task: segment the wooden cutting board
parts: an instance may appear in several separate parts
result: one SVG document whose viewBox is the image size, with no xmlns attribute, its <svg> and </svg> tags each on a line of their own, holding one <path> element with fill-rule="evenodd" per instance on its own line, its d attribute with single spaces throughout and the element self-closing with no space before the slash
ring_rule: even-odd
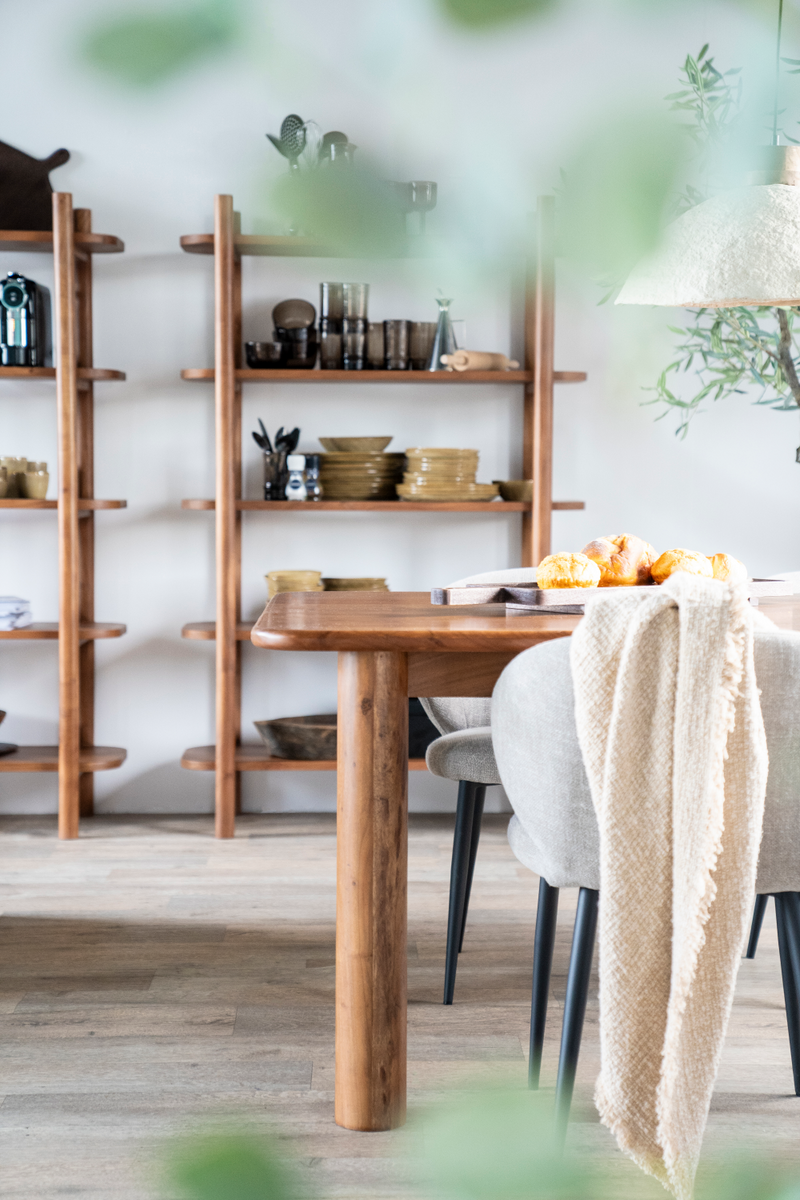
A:
<svg viewBox="0 0 800 1200">
<path fill-rule="evenodd" d="M 650 592 L 655 585 L 628 587 L 541 589 L 537 585 L 528 582 L 519 584 L 509 583 L 501 585 L 475 584 L 431 590 L 431 603 L 435 605 L 463 606 L 503 604 L 507 612 L 523 612 L 528 614 L 537 609 L 547 613 L 583 614 L 587 600 L 599 595 L 606 596 L 616 593 Z M 788 596 L 794 593 L 793 585 L 782 580 L 755 579 L 748 581 L 748 596 L 755 603 L 762 596 Z"/>
</svg>

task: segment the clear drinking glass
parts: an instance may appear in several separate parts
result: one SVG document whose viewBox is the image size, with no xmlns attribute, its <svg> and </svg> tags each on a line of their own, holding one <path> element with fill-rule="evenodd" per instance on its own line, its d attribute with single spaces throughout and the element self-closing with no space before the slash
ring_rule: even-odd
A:
<svg viewBox="0 0 800 1200">
<path fill-rule="evenodd" d="M 436 206 L 437 196 L 437 183 L 432 181 L 412 181 L 408 184 L 410 196 L 410 211 L 419 213 L 419 234 L 425 234 L 425 214 Z"/>
<path fill-rule="evenodd" d="M 359 318 L 366 321 L 368 304 L 369 284 L 363 283 L 343 283 L 343 318 Z"/>
<path fill-rule="evenodd" d="M 384 340 L 385 344 L 384 361 L 387 370 L 407 370 L 409 363 L 409 328 L 410 322 L 406 320 L 385 320 L 384 325 Z"/>
<path fill-rule="evenodd" d="M 411 370 L 427 370 L 429 363 L 437 326 L 435 322 L 410 322 L 409 354 L 411 362 Z"/>
<path fill-rule="evenodd" d="M 337 321 L 321 318 L 320 323 L 320 367 L 324 370 L 342 369 L 342 345 L 341 320 Z"/>
<path fill-rule="evenodd" d="M 361 318 L 352 318 L 344 317 L 342 324 L 342 365 L 345 370 L 363 370 L 365 365 L 367 322 Z"/>
<path fill-rule="evenodd" d="M 335 282 L 321 282 L 320 287 L 320 317 L 326 319 L 340 321 L 344 315 L 343 308 L 343 284 Z"/>
<path fill-rule="evenodd" d="M 367 327 L 367 361 L 370 369 L 382 370 L 384 366 L 384 323 L 369 323 Z"/>
</svg>

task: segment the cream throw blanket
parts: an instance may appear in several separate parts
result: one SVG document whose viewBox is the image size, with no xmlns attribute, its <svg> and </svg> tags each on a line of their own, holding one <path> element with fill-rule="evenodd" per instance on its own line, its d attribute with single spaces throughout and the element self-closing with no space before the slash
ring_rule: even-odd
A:
<svg viewBox="0 0 800 1200">
<path fill-rule="evenodd" d="M 757 618 L 742 588 L 679 573 L 653 591 L 600 597 L 587 603 L 586 615 L 572 639 L 571 656 L 578 735 L 599 824 L 601 876 L 599 936 L 601 1070 L 595 1096 L 600 1115 L 628 1156 L 681 1200 L 690 1198 L 753 899 L 767 774 L 767 750 L 753 666 L 753 624 Z"/>
</svg>

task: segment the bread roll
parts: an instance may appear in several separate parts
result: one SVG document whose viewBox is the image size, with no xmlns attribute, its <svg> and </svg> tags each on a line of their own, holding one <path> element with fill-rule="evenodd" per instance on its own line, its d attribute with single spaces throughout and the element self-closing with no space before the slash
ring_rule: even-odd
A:
<svg viewBox="0 0 800 1200">
<path fill-rule="evenodd" d="M 725 553 L 718 553 L 710 556 L 714 579 L 736 584 L 746 582 L 748 578 L 748 571 L 744 564 L 732 556 Z"/>
<path fill-rule="evenodd" d="M 583 548 L 583 553 L 599 565 L 601 572 L 600 587 L 642 585 L 650 582 L 652 565 L 657 556 L 652 546 L 634 535 L 622 534 L 596 539 Z"/>
<path fill-rule="evenodd" d="M 713 570 L 711 562 L 706 556 L 694 551 L 682 549 L 672 549 L 663 553 L 652 566 L 652 578 L 658 584 L 663 583 L 668 577 L 677 572 L 682 572 L 698 575 L 709 578 L 713 578 Z"/>
<path fill-rule="evenodd" d="M 598 586 L 601 574 L 600 568 L 583 553 L 558 552 L 543 559 L 537 570 L 537 583 L 540 588 L 586 588 Z"/>
</svg>

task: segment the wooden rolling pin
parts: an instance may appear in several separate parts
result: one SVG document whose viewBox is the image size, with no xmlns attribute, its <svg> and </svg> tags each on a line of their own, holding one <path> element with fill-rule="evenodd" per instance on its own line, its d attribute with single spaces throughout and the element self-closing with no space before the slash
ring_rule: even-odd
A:
<svg viewBox="0 0 800 1200">
<path fill-rule="evenodd" d="M 446 366 L 457 371 L 478 370 L 500 370 L 519 369 L 519 362 L 507 358 L 505 354 L 463 350 L 457 350 L 453 355 L 441 355 L 441 362 Z"/>
</svg>

